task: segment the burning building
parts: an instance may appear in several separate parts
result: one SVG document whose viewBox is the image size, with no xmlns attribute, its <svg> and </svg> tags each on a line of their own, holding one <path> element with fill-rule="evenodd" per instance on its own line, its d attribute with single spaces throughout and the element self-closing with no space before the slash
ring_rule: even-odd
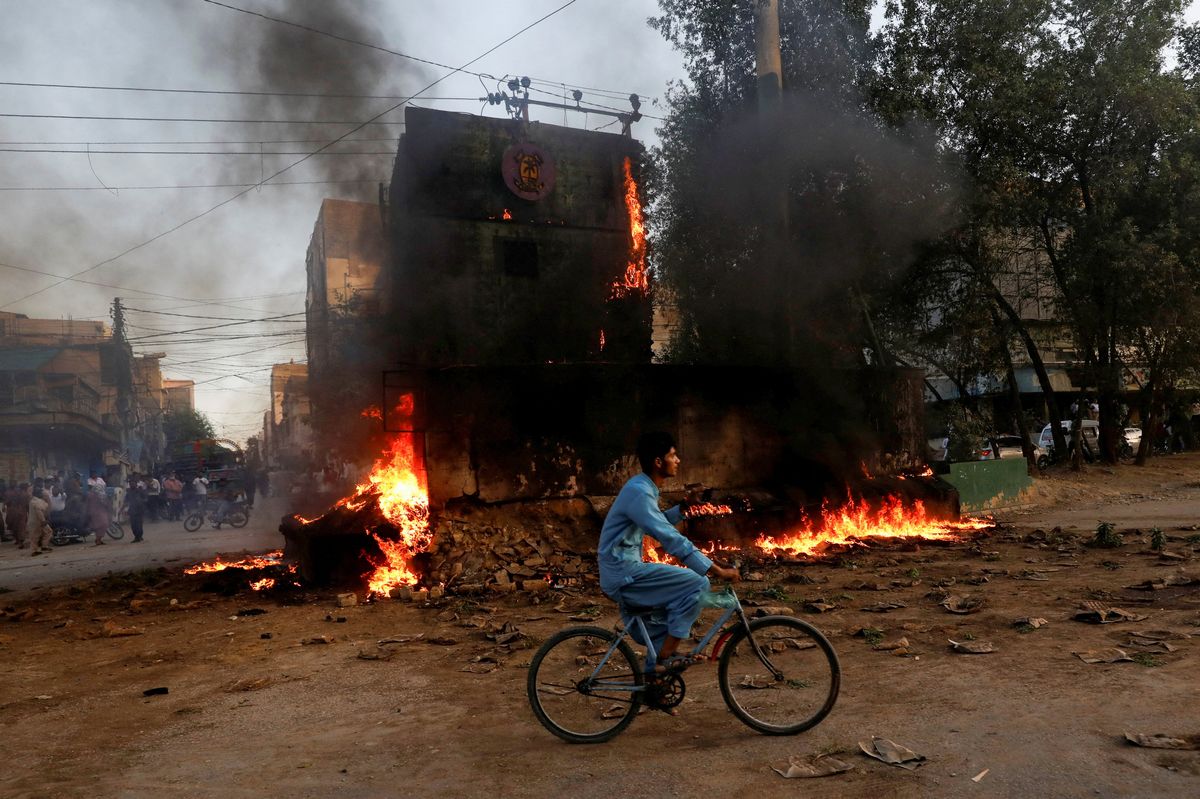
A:
<svg viewBox="0 0 1200 799">
<path fill-rule="evenodd" d="M 525 558 L 516 574 L 538 581 L 537 563 L 555 569 L 543 532 L 573 526 L 583 551 L 595 546 L 586 530 L 636 467 L 632 452 L 639 431 L 656 427 L 674 432 L 685 461 L 675 491 L 694 481 L 714 488 L 716 504 L 743 497 L 737 512 L 689 522 L 698 539 L 737 538 L 750 546 L 756 535 L 798 529 L 786 552 L 811 552 L 825 522 L 838 523 L 837 501 L 850 500 L 856 533 L 887 523 L 893 536 L 931 527 L 930 519 L 956 515 L 953 492 L 909 472 L 923 448 L 921 372 L 913 370 L 786 369 L 651 363 L 652 288 L 646 261 L 644 201 L 639 184 L 641 146 L 628 136 L 409 108 L 384 212 L 390 257 L 376 287 L 382 312 L 362 328 L 361 351 L 375 358 L 374 380 L 382 374 L 382 391 L 362 397 L 362 408 L 317 405 L 313 412 L 337 429 L 370 428 L 372 467 L 357 489 L 319 518 L 292 518 L 282 527 L 307 579 L 328 579 L 358 567 L 373 594 L 418 581 L 501 581 L 492 570 L 509 549 Z M 523 538 L 514 545 L 493 518 L 482 537 L 437 526 L 439 514 L 462 518 L 503 507 L 509 519 L 539 519 L 514 525 Z M 490 553 L 471 562 L 461 542 L 491 537 Z M 315 358 L 310 379 L 323 379 Z"/>
</svg>

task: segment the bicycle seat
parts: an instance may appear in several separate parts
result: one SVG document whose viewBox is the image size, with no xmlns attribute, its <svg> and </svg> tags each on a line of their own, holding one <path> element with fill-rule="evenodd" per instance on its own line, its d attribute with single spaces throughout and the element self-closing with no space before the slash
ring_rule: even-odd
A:
<svg viewBox="0 0 1200 799">
<path fill-rule="evenodd" d="M 666 610 L 662 607 L 637 605 L 632 603 L 622 602 L 620 608 L 622 615 L 631 616 L 640 616 Z"/>
</svg>

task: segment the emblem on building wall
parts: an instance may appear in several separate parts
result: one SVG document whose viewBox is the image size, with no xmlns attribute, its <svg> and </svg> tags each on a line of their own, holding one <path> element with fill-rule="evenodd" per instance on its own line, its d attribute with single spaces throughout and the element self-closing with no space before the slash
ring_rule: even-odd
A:
<svg viewBox="0 0 1200 799">
<path fill-rule="evenodd" d="M 510 191 L 520 198 L 531 201 L 536 201 L 545 197 L 553 190 L 556 176 L 555 164 L 552 158 L 538 146 L 528 143 L 517 143 L 507 148 L 502 159 L 502 173 L 505 184 Z"/>
</svg>

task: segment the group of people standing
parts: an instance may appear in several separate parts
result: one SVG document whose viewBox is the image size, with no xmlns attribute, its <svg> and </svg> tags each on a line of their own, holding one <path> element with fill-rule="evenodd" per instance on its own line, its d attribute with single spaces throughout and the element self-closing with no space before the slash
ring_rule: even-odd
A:
<svg viewBox="0 0 1200 799">
<path fill-rule="evenodd" d="M 50 551 L 54 524 L 64 524 L 96 534 L 97 543 L 101 543 L 112 521 L 112 502 L 106 480 L 93 472 L 85 482 L 80 475 L 73 473 L 68 476 L 59 475 L 51 478 L 37 478 L 30 482 L 8 483 L 0 478 L 0 542 L 14 542 L 19 549 L 31 549 L 34 556 Z"/>
</svg>

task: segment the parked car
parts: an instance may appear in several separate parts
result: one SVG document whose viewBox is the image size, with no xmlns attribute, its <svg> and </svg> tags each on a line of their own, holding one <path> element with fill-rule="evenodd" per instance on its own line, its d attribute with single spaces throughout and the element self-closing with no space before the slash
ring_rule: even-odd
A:
<svg viewBox="0 0 1200 799">
<path fill-rule="evenodd" d="M 1095 420 L 1083 419 L 1081 424 L 1084 458 L 1090 461 L 1094 459 L 1099 450 L 1099 423 Z M 1047 424 L 1041 432 L 1036 442 L 1038 446 L 1045 450 L 1053 458 L 1053 437 L 1051 425 Z M 1059 423 L 1065 435 L 1068 448 L 1073 447 L 1073 420 L 1064 420 Z"/>
<path fill-rule="evenodd" d="M 1140 445 L 1142 437 L 1142 429 L 1139 427 L 1126 427 L 1124 430 L 1124 439 L 1127 449 L 1126 456 L 1131 457 L 1136 453 Z"/>
<path fill-rule="evenodd" d="M 1024 457 L 1021 436 L 1006 434 L 994 436 L 992 440 L 995 445 L 995 458 L 1019 458 Z M 1045 469 L 1049 464 L 1049 450 L 1041 446 L 1037 442 L 1033 442 L 1036 464 L 1039 469 Z"/>
</svg>

